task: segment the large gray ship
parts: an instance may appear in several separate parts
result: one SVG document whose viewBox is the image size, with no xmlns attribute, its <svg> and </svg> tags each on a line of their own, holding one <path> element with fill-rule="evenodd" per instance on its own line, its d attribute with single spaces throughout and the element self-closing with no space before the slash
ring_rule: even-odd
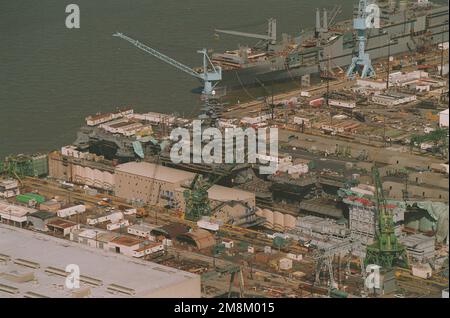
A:
<svg viewBox="0 0 450 318">
<path fill-rule="evenodd" d="M 338 16 L 339 11 L 316 10 L 316 25 L 314 29 L 301 32 L 299 36 L 293 37 L 283 34 L 282 39 L 277 41 L 276 19 L 269 19 L 269 23 L 267 35 L 261 35 L 225 30 L 215 30 L 220 33 L 259 39 L 260 43 L 253 47 L 241 46 L 236 50 L 213 54 L 212 59 L 214 63 L 221 66 L 223 70 L 221 85 L 231 89 L 251 85 L 299 79 L 306 85 L 317 82 L 324 73 L 329 74 L 334 69 L 342 73 L 358 53 L 358 37 L 351 20 L 334 23 L 334 19 Z M 448 5 L 437 4 L 422 0 L 385 0 L 376 2 L 380 9 L 380 27 L 368 29 L 366 33 L 366 45 L 365 50 L 372 60 L 410 52 L 419 52 L 439 43 L 448 41 Z"/>
</svg>

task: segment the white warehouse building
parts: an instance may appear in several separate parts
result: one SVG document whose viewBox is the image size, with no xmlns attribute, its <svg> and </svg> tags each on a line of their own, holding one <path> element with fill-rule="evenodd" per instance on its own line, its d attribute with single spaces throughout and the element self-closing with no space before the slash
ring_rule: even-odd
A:
<svg viewBox="0 0 450 318">
<path fill-rule="evenodd" d="M 394 106 L 411 102 L 416 100 L 417 99 L 416 95 L 405 94 L 396 92 L 388 92 L 384 93 L 377 93 L 373 95 L 372 100 L 375 103 L 380 105 L 389 106 Z"/>
<path fill-rule="evenodd" d="M 439 113 L 439 125 L 441 128 L 444 127 L 449 127 L 449 109 L 447 109 Z"/>
<path fill-rule="evenodd" d="M 15 298 L 40 298 L 44 297 L 59 298 L 87 297 L 92 298 L 170 298 L 200 298 L 201 294 L 200 276 L 194 274 L 147 261 L 143 261 L 118 254 L 88 247 L 81 244 L 26 230 L 7 226 L 0 224 L 0 248 L 2 260 L 1 271 L 6 275 L 0 275 L 0 297 Z M 80 288 L 70 289 L 64 287 L 67 275 L 66 266 L 77 264 L 80 275 Z"/>
</svg>

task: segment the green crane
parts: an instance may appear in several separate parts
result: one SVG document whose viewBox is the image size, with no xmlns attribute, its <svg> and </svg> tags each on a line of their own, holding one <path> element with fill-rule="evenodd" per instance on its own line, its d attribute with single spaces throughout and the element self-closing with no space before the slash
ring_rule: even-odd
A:
<svg viewBox="0 0 450 318">
<path fill-rule="evenodd" d="M 211 208 L 207 190 L 208 190 L 211 185 L 206 181 L 200 175 L 196 175 L 191 184 L 188 190 L 185 190 L 183 194 L 186 203 L 185 214 L 185 219 L 192 221 L 197 221 L 203 216 L 209 216 L 211 213 Z"/>
<path fill-rule="evenodd" d="M 405 247 L 399 242 L 395 232 L 395 226 L 392 213 L 386 208 L 386 201 L 383 194 L 382 185 L 378 168 L 374 165 L 372 168 L 372 173 L 375 185 L 376 205 L 378 216 L 378 227 L 376 230 L 376 241 L 371 245 L 367 246 L 365 265 L 371 264 L 375 264 L 385 268 L 391 268 L 395 266 L 408 268 L 408 260 Z"/>
<path fill-rule="evenodd" d="M 184 191 L 183 195 L 185 199 L 186 204 L 185 215 L 185 219 L 192 221 L 197 221 L 203 217 L 201 216 L 210 216 L 212 212 L 210 201 L 208 195 L 208 189 L 213 185 L 217 183 L 223 177 L 221 176 L 217 177 L 214 181 L 207 180 L 200 175 L 197 174 L 190 185 L 188 189 Z"/>
</svg>

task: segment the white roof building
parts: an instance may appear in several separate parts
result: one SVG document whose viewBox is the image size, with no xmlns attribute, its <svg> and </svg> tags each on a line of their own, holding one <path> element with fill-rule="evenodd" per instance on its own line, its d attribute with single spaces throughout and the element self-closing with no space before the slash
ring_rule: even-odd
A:
<svg viewBox="0 0 450 318">
<path fill-rule="evenodd" d="M 197 298 L 201 296 L 200 279 L 198 275 L 153 263 L 130 258 L 126 256 L 84 246 L 76 243 L 35 232 L 7 226 L 0 224 L 0 251 L 2 259 L 0 263 L 0 297 L 20 298 L 25 297 L 50 297 L 54 298 L 79 297 L 101 298 L 112 297 L 167 298 L 165 297 L 182 298 L 190 297 Z M 78 266 L 80 283 L 79 288 L 69 289 L 66 284 L 66 279 L 68 272 L 64 271 L 68 265 Z"/>
<path fill-rule="evenodd" d="M 10 220 L 10 221 L 22 223 L 27 221 L 27 215 L 35 212 L 38 210 L 22 206 L 11 204 L 9 202 L 0 200 L 0 220 Z"/>
<path fill-rule="evenodd" d="M 439 126 L 442 127 L 449 127 L 449 109 L 447 109 L 439 113 Z"/>
</svg>

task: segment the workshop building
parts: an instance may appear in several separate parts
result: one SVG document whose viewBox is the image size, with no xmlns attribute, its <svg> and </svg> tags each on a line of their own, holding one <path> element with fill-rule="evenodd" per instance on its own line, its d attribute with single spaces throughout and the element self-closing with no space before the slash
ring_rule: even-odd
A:
<svg viewBox="0 0 450 318">
<path fill-rule="evenodd" d="M 449 126 L 449 109 L 447 109 L 439 113 L 439 126 L 442 128 L 446 127 L 447 129 Z"/>
<path fill-rule="evenodd" d="M 376 104 L 377 104 L 390 107 L 415 101 L 417 99 L 416 95 L 404 94 L 405 93 L 395 92 L 387 92 L 385 93 L 375 93 L 372 98 L 372 101 Z"/>
<path fill-rule="evenodd" d="M 176 208 L 179 203 L 175 199 L 174 191 L 183 184 L 188 183 L 194 179 L 195 174 L 193 173 L 171 168 L 146 162 L 130 162 L 116 166 L 115 174 L 115 195 L 128 200 L 141 200 L 151 205 L 155 205 L 163 207 L 168 206 Z"/>
</svg>

